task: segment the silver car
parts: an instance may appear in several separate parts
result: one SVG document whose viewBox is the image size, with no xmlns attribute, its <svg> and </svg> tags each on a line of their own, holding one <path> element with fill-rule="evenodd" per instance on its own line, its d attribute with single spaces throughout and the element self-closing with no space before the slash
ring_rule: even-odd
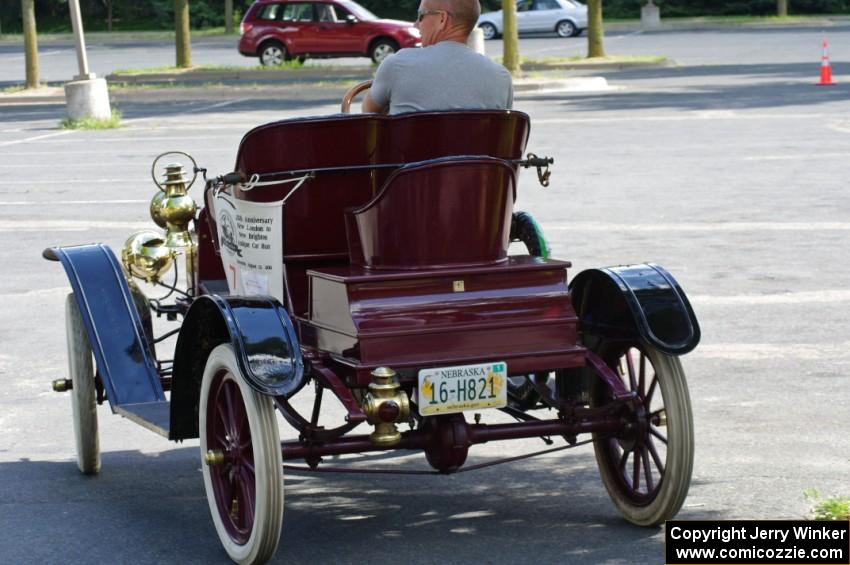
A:
<svg viewBox="0 0 850 565">
<path fill-rule="evenodd" d="M 569 37 L 578 35 L 587 28 L 587 6 L 574 0 L 517 0 L 517 28 L 519 33 L 553 31 L 562 37 Z M 483 31 L 485 39 L 492 39 L 501 35 L 503 31 L 503 23 L 502 10 L 481 14 L 477 24 Z"/>
</svg>

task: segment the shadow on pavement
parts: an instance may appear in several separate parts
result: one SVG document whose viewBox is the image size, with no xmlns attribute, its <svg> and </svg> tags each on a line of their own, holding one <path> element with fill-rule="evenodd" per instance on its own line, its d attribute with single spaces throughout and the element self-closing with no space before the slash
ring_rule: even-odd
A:
<svg viewBox="0 0 850 565">
<path fill-rule="evenodd" d="M 389 554 L 407 562 L 482 563 L 523 562 L 545 563 L 658 562 L 662 556 L 661 530 L 633 527 L 620 518 L 600 483 L 592 454 L 587 450 L 554 458 L 534 459 L 451 476 L 321 474 L 287 471 L 283 533 L 276 563 L 343 563 L 386 562 Z M 186 447 L 155 454 L 127 451 L 103 453 L 101 474 L 93 478 L 80 475 L 74 462 L 20 460 L 0 464 L 0 494 L 4 507 L 0 521 L 0 542 L 7 562 L 161 563 L 227 563 L 210 519 L 196 447 Z M 426 468 L 423 456 L 398 462 L 405 468 Z M 719 517 L 701 511 L 700 518 Z M 391 456 L 380 465 L 392 466 Z"/>
<path fill-rule="evenodd" d="M 847 100 L 850 95 L 850 82 L 841 82 L 842 75 L 850 74 L 850 64 L 833 65 L 833 75 L 839 83 L 832 86 L 816 86 L 819 70 L 817 65 L 792 64 L 788 65 L 736 65 L 683 67 L 606 73 L 610 85 L 626 87 L 622 91 L 564 97 L 558 94 L 533 96 L 537 100 L 561 101 L 575 111 L 627 111 L 645 109 L 692 110 L 753 110 L 805 106 L 812 112 L 818 105 Z M 668 79 L 662 86 L 640 84 L 642 91 L 630 90 L 629 80 L 648 80 Z M 688 82 L 692 78 L 702 78 L 712 76 L 727 76 L 733 78 L 724 83 Z M 747 76 L 754 78 L 747 82 Z"/>
</svg>

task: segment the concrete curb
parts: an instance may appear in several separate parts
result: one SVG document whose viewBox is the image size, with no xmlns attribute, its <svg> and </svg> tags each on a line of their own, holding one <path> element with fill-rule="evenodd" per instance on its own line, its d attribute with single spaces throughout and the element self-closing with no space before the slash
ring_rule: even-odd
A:
<svg viewBox="0 0 850 565">
<path fill-rule="evenodd" d="M 260 84 L 268 83 L 281 84 L 305 84 L 334 80 L 340 81 L 349 80 L 370 80 L 374 75 L 375 67 L 365 67 L 271 70 L 251 70 L 219 71 L 189 70 L 177 73 L 157 73 L 128 75 L 112 74 L 105 77 L 111 84 L 160 84 L 229 83 L 248 82 Z M 669 67 L 676 66 L 675 61 L 665 59 L 657 62 L 636 62 L 622 61 L 600 62 L 584 62 L 578 61 L 550 63 L 543 62 L 522 64 L 524 71 L 537 71 L 590 70 L 594 71 Z"/>
<path fill-rule="evenodd" d="M 341 98 L 347 89 L 347 85 L 328 83 L 279 82 L 250 85 L 226 84 L 213 86 L 201 85 L 176 89 L 168 87 L 139 90 L 130 89 L 110 92 L 110 98 L 115 102 L 151 101 L 159 99 L 172 100 L 191 100 L 220 98 L 222 92 L 242 97 L 258 99 L 284 95 L 301 99 L 312 98 L 324 100 L 335 97 Z M 576 77 L 561 77 L 554 78 L 527 78 L 517 79 L 513 85 L 516 94 L 542 92 L 578 92 L 610 90 L 606 78 L 598 76 Z M 61 87 L 49 87 L 30 93 L 0 94 L 0 106 L 9 105 L 28 105 L 39 104 L 62 105 L 66 104 L 65 93 Z"/>
<path fill-rule="evenodd" d="M 653 62 L 632 62 L 624 61 L 618 62 L 614 61 L 610 62 L 584 62 L 578 61 L 574 62 L 552 63 L 530 63 L 522 65 L 523 71 L 579 71 L 584 70 L 595 71 L 614 70 L 637 69 L 665 68 L 678 66 L 677 62 L 671 59 L 665 59 L 665 60 Z"/>
<path fill-rule="evenodd" d="M 590 76 L 586 77 L 580 77 L 557 79 L 519 79 L 514 81 L 514 92 L 518 94 L 522 93 L 557 92 L 585 92 L 609 90 L 611 88 L 605 78 L 600 76 Z"/>
<path fill-rule="evenodd" d="M 65 94 L 63 86 L 44 86 L 31 91 L 23 91 L 12 93 L 0 93 L 0 106 L 5 105 L 47 104 L 52 104 L 65 103 Z"/>
<path fill-rule="evenodd" d="M 160 83 L 164 84 L 187 83 L 223 82 L 288 83 L 304 83 L 319 82 L 327 80 L 367 80 L 373 76 L 375 69 L 371 67 L 353 67 L 344 69 L 329 68 L 282 70 L 255 70 L 251 69 L 228 71 L 189 70 L 177 73 L 157 73 L 128 75 L 120 74 L 111 74 L 106 77 L 109 82 L 113 83 L 136 84 L 151 84 Z"/>
</svg>

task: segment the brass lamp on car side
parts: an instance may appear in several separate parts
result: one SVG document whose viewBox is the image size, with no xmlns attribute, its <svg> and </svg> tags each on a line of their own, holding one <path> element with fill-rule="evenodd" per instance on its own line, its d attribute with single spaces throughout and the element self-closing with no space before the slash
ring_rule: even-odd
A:
<svg viewBox="0 0 850 565">
<path fill-rule="evenodd" d="M 164 240 L 164 246 L 175 253 L 181 253 L 185 254 L 186 277 L 187 287 L 191 289 L 194 285 L 194 264 L 196 244 L 189 229 L 189 224 L 194 220 L 197 209 L 197 205 L 192 197 L 187 194 L 188 190 L 185 179 L 183 166 L 177 163 L 165 165 L 165 182 L 159 185 L 162 191 L 153 197 L 150 207 L 151 218 L 158 224 L 166 229 Z"/>
<path fill-rule="evenodd" d="M 165 273 L 171 268 L 173 261 L 173 252 L 164 245 L 165 242 L 162 235 L 150 230 L 136 232 L 128 238 L 123 247 L 121 255 L 123 265 L 128 274 L 152 283 L 158 282 Z"/>
</svg>

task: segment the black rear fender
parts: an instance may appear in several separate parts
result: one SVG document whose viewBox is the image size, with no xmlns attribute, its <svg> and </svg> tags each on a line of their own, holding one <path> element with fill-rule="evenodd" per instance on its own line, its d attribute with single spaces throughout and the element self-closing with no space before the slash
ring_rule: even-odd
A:
<svg viewBox="0 0 850 565">
<path fill-rule="evenodd" d="M 699 342 L 701 333 L 697 319 L 685 294 L 673 276 L 661 267 L 653 264 L 632 265 L 585 270 L 578 274 L 569 285 L 572 301 L 580 320 L 580 329 L 585 338 L 593 336 L 608 340 L 641 340 L 668 354 L 681 355 L 693 350 Z"/>
</svg>

